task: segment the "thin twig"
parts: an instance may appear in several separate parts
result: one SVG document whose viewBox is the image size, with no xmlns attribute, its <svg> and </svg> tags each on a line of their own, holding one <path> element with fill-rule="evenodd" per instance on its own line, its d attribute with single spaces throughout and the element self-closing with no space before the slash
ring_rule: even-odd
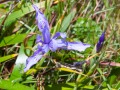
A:
<svg viewBox="0 0 120 90">
<path fill-rule="evenodd" d="M 0 4 L 3 3 L 10 1 L 12 0 L 1 0 L 0 3 Z"/>
<path fill-rule="evenodd" d="M 10 11 L 5 15 L 5 18 L 3 20 L 0 26 L 0 35 L 2 31 L 2 29 L 7 18 L 8 18 L 9 15 L 12 11 L 17 6 L 17 4 L 15 6 L 14 3 L 11 5 Z M 13 6 L 14 5 L 14 6 Z"/>
</svg>

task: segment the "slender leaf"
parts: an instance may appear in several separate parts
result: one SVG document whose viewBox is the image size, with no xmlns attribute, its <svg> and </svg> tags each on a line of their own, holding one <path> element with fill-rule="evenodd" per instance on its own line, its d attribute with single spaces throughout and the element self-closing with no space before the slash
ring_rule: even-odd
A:
<svg viewBox="0 0 120 90">
<path fill-rule="evenodd" d="M 18 43 L 23 42 L 23 41 L 25 38 L 27 34 L 13 34 L 15 35 L 8 36 L 3 38 L 1 42 L 0 43 L 0 47 L 7 46 L 8 45 L 12 45 Z"/>
<path fill-rule="evenodd" d="M 67 29 L 75 15 L 76 11 L 76 9 L 72 10 L 74 11 L 71 11 L 69 15 L 65 17 L 62 23 L 60 30 L 61 32 L 65 32 L 66 28 Z"/>
<path fill-rule="evenodd" d="M 19 54 L 10 54 L 12 55 L 3 56 L 5 57 L 0 57 L 0 62 L 3 62 L 8 60 L 17 56 Z"/>
<path fill-rule="evenodd" d="M 83 72 L 79 72 L 68 68 L 62 67 L 57 69 L 59 70 L 68 72 L 80 74 Z"/>
<path fill-rule="evenodd" d="M 54 84 L 46 86 L 45 85 L 45 90 L 56 90 L 57 87 L 57 90 L 73 90 L 73 89 L 75 85 L 75 83 L 65 83 L 63 84 Z M 81 88 L 80 86 L 78 90 L 84 89 L 87 90 L 92 90 L 96 87 L 92 85 L 81 85 Z"/>
<path fill-rule="evenodd" d="M 18 83 L 12 83 L 11 81 L 7 80 L 2 80 L 1 78 L 0 83 L 0 89 L 4 89 L 7 90 L 5 89 L 10 90 L 19 90 L 17 89 L 22 90 L 34 90 L 34 88 L 33 87 L 29 87 Z"/>
</svg>

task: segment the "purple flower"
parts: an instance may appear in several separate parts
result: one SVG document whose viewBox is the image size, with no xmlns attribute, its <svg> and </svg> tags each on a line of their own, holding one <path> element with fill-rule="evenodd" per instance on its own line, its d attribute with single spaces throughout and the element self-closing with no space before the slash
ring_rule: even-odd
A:
<svg viewBox="0 0 120 90">
<path fill-rule="evenodd" d="M 50 36 L 49 27 L 48 21 L 47 20 L 44 15 L 40 11 L 37 6 L 33 5 L 33 6 L 36 11 L 36 17 L 37 25 L 39 29 L 42 34 L 42 36 L 38 35 L 37 35 L 36 39 L 36 43 L 38 43 L 37 49 L 33 54 L 33 55 L 28 58 L 26 62 L 26 66 L 24 70 L 26 72 L 28 69 L 29 71 L 29 68 L 38 62 L 42 57 L 42 56 L 50 50 L 52 51 L 56 51 L 57 49 L 61 49 L 72 50 L 83 51 L 87 48 L 91 46 L 87 44 L 83 44 L 82 42 L 70 42 L 66 41 L 66 35 L 67 34 L 58 32 L 52 37 Z"/>
<path fill-rule="evenodd" d="M 103 32 L 99 39 L 99 40 L 96 46 L 96 52 L 99 53 L 102 48 L 104 40 L 105 40 L 105 32 Z"/>
</svg>

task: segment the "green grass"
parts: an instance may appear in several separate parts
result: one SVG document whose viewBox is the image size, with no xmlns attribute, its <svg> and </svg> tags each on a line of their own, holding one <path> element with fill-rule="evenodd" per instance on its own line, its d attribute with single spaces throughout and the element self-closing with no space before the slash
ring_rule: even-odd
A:
<svg viewBox="0 0 120 90">
<path fill-rule="evenodd" d="M 0 19 L 0 89 L 5 90 L 3 89 L 18 90 L 18 86 L 22 90 L 44 90 L 42 89 L 49 90 L 56 90 L 59 86 L 59 90 L 116 90 L 120 90 L 120 75 L 119 71 L 120 67 L 120 25 L 120 11 L 119 6 L 120 0 L 33 0 L 34 2 L 31 0 L 26 1 L 22 0 L 18 2 L 11 1 L 4 3 L 0 3 L 0 11 L 3 13 L 0 13 L 1 18 Z M 32 3 L 36 4 L 45 15 L 49 22 L 50 26 L 50 31 L 52 36 L 57 32 L 63 32 L 67 33 L 67 41 L 81 41 L 87 43 L 91 45 L 91 47 L 87 49 L 83 52 L 72 51 L 58 50 L 55 52 L 48 52 L 42 59 L 42 60 L 35 65 L 26 73 L 22 72 L 25 66 L 25 62 L 28 56 L 29 56 L 33 53 L 36 46 L 35 39 L 36 33 L 40 33 L 36 25 L 34 9 L 32 7 Z M 55 61 L 56 61 L 64 65 L 68 64 L 72 64 L 75 62 L 79 61 L 81 62 L 89 59 L 89 63 L 83 64 L 82 67 L 82 72 L 77 71 L 66 68 L 57 69 L 55 66 Z M 105 41 L 102 49 L 99 54 L 96 54 L 95 48 L 97 41 L 98 43 L 99 38 L 103 31 L 106 31 L 105 37 Z M 102 63 L 106 62 L 107 64 Z"/>
</svg>

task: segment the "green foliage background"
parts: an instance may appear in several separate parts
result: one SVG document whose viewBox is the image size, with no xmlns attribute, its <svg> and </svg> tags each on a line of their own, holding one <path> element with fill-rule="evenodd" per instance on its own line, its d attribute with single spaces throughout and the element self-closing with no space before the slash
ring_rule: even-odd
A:
<svg viewBox="0 0 120 90">
<path fill-rule="evenodd" d="M 18 0 L 14 1 L 2 0 L 0 2 L 0 89 L 3 90 L 7 89 L 8 90 L 23 90 L 56 90 L 57 87 L 60 90 L 120 90 L 120 80 L 119 75 L 120 63 L 119 65 L 120 59 L 120 21 L 120 1 L 118 0 Z M 36 46 L 35 42 L 35 38 L 36 34 L 40 33 L 36 25 L 35 16 L 35 12 L 31 4 L 36 4 L 44 14 L 48 20 L 50 25 L 50 30 L 52 37 L 57 31 L 62 32 L 66 32 L 68 37 L 67 40 L 70 41 L 81 41 L 87 43 L 91 45 L 91 47 L 87 49 L 83 52 L 69 51 L 59 50 L 55 52 L 48 52 L 46 57 L 44 57 L 25 74 L 23 71 L 27 57 L 31 56 L 34 51 Z M 52 62 L 55 60 L 63 64 L 67 63 L 71 64 L 77 61 L 81 62 L 87 59 L 92 56 L 94 56 L 89 59 L 90 63 L 89 65 L 82 65 L 83 72 L 79 74 L 75 71 L 70 69 L 64 68 L 64 70 L 60 69 L 52 69 L 56 65 Z M 98 41 L 100 36 L 103 31 L 106 31 L 105 37 L 106 39 L 102 51 L 96 55 L 95 46 Z M 99 65 L 102 61 L 110 64 L 104 65 Z M 111 63 L 115 62 L 115 65 L 111 65 Z"/>
</svg>

